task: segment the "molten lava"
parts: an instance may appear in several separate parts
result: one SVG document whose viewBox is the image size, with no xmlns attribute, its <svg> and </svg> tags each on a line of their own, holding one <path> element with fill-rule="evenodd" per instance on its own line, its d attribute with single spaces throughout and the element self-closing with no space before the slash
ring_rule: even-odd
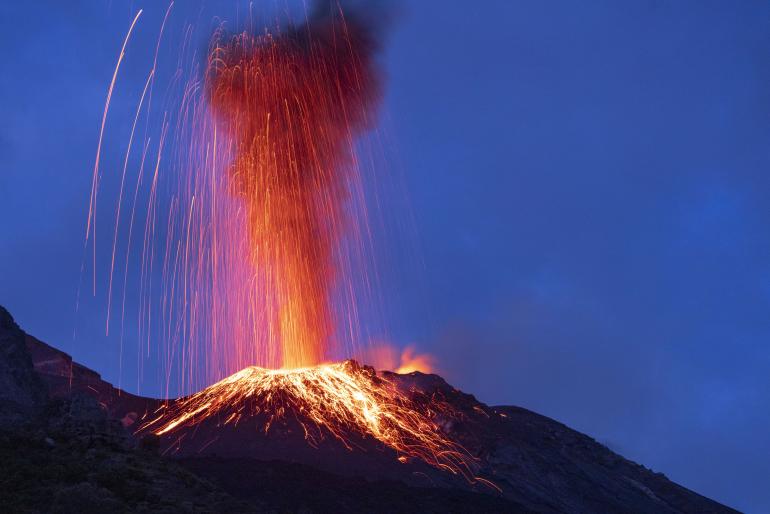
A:
<svg viewBox="0 0 770 514">
<path fill-rule="evenodd" d="M 369 60 L 369 44 L 357 26 L 340 19 L 331 19 L 281 36 L 268 35 L 257 37 L 241 34 L 222 46 L 216 45 L 211 53 L 208 88 L 212 107 L 224 134 L 232 143 L 234 159 L 229 171 L 231 193 L 245 202 L 250 260 L 265 286 L 269 344 L 280 347 L 281 367 L 290 368 L 320 364 L 330 352 L 335 324 L 331 303 L 333 287 L 341 272 L 335 251 L 351 220 L 346 217 L 345 207 L 351 181 L 359 180 L 355 165 L 354 138 L 367 125 L 376 84 Z M 342 277 L 348 285 L 351 277 Z"/>
<path fill-rule="evenodd" d="M 287 370 L 273 370 L 256 367 L 249 367 L 191 396 L 164 407 L 156 418 L 141 427 L 162 436 L 196 425 L 207 419 L 216 419 L 221 424 L 236 424 L 243 419 L 261 415 L 267 419 L 262 429 L 266 434 L 277 421 L 292 416 L 301 424 L 307 441 L 315 446 L 325 435 L 330 434 L 352 450 L 349 442 L 353 436 L 371 437 L 397 452 L 402 463 L 414 457 L 434 466 L 473 480 L 476 461 L 466 450 L 444 433 L 440 425 L 456 418 L 457 414 L 450 404 L 438 398 L 428 398 L 424 403 L 413 400 L 390 381 L 376 374 L 372 368 L 359 366 L 354 360 L 339 363 Z"/>
<path fill-rule="evenodd" d="M 183 88 L 165 107 L 153 147 L 147 131 L 143 145 L 132 145 L 142 108 L 150 116 L 161 38 L 173 4 L 164 18 L 154 56 L 135 114 L 119 184 L 107 295 L 107 332 L 109 327 L 115 268 L 120 265 L 120 235 L 126 231 L 121 314 L 121 357 L 128 288 L 136 287 L 139 376 L 155 340 L 159 367 L 165 374 L 167 398 L 174 373 L 182 392 L 218 381 L 190 396 L 170 401 L 141 429 L 165 436 L 209 422 L 230 425 L 246 419 L 259 420 L 266 434 L 275 423 L 292 415 L 301 425 L 306 439 L 313 446 L 329 435 L 351 449 L 354 438 L 372 438 L 396 452 L 402 463 L 412 458 L 472 479 L 476 460 L 441 428 L 459 415 L 442 399 L 402 391 L 386 378 L 351 361 L 325 365 L 330 359 L 359 355 L 358 309 L 376 286 L 377 274 L 367 266 L 372 237 L 356 149 L 357 140 L 372 124 L 380 86 L 372 63 L 373 39 L 363 25 L 338 13 L 308 20 L 302 25 L 256 36 L 245 33 L 230 38 L 216 32 L 205 69 L 178 70 L 170 82 Z M 115 80 L 138 13 L 125 39 L 107 96 L 94 169 L 86 241 L 93 243 L 94 287 L 96 291 L 96 211 L 102 136 Z M 407 351 L 400 358 L 394 353 L 383 367 L 403 372 L 432 369 L 430 358 Z M 128 185 L 131 151 L 142 147 L 133 186 Z"/>
<path fill-rule="evenodd" d="M 137 335 L 138 384 L 145 376 L 144 362 L 155 359 L 146 369 L 163 374 L 166 395 L 196 390 L 250 365 L 272 368 L 304 367 L 358 355 L 365 340 L 358 312 L 379 314 L 372 234 L 369 224 L 370 192 L 364 185 L 358 152 L 374 122 L 380 86 L 373 62 L 374 36 L 362 20 L 325 9 L 300 24 L 232 36 L 216 30 L 203 64 L 184 31 L 178 62 L 159 108 L 154 94 L 163 78 L 161 43 L 173 20 L 173 2 L 166 11 L 125 149 L 122 171 L 113 184 L 103 178 L 101 162 L 104 127 L 100 132 L 93 174 L 85 246 L 93 256 L 93 291 L 96 296 L 97 269 L 108 269 L 106 334 L 116 316 L 120 321 L 120 350 L 122 363 L 124 333 Z M 110 258 L 105 265 L 98 259 L 96 221 L 102 187 L 115 196 Z M 127 46 L 140 18 L 140 10 L 125 37 L 104 106 L 105 123 Z"/>
</svg>

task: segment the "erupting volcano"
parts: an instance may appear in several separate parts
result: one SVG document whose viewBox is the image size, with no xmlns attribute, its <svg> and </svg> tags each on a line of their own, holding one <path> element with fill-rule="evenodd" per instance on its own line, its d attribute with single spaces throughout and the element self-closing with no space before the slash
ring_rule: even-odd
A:
<svg viewBox="0 0 770 514">
<path fill-rule="evenodd" d="M 393 379 L 350 360 L 330 365 L 329 360 L 359 356 L 357 303 L 377 283 L 364 261 L 371 234 L 357 147 L 359 137 L 374 127 L 380 87 L 373 59 L 376 40 L 361 19 L 344 15 L 338 8 L 305 23 L 258 35 L 245 32 L 230 37 L 220 29 L 214 33 L 202 79 L 193 75 L 183 91 L 174 124 L 166 113 L 150 190 L 141 256 L 140 323 L 149 350 L 153 320 L 161 317 L 168 382 L 175 368 L 185 386 L 197 386 L 201 381 L 194 376 L 202 366 L 209 385 L 193 395 L 166 401 L 141 419 L 139 432 L 161 435 L 168 450 L 183 453 L 200 426 L 214 427 L 212 431 L 247 425 L 266 435 L 278 425 L 285 432 L 299 431 L 308 445 L 316 448 L 328 437 L 357 452 L 373 444 L 392 453 L 393 461 L 405 463 L 415 460 L 476 482 L 477 459 L 445 430 L 464 417 L 442 398 L 399 386 Z M 145 143 L 130 217 L 124 289 L 127 283 L 131 235 L 148 147 Z M 116 216 L 109 294 L 111 298 L 125 171 L 131 147 L 129 141 Z M 164 147 L 171 129 L 172 173 L 167 189 L 160 186 Z M 161 253 L 162 281 L 159 307 L 153 282 L 153 265 Z M 137 109 L 132 138 L 146 93 L 149 97 L 156 71 L 156 56 Z M 158 223 L 162 191 L 171 191 L 166 223 Z M 96 212 L 88 227 L 95 244 Z M 100 180 L 95 170 L 92 208 Z M 162 252 L 156 251 L 156 238 L 163 234 Z M 428 360 L 423 356 L 414 356 L 411 366 Z M 400 369 L 414 369 L 402 361 Z"/>
<path fill-rule="evenodd" d="M 259 355 L 271 369 L 250 366 L 189 397 L 164 406 L 141 430 L 166 435 L 213 418 L 223 425 L 257 417 L 264 432 L 288 416 L 295 416 L 311 446 L 320 438 L 333 436 L 351 449 L 350 437 L 371 437 L 395 450 L 404 459 L 415 457 L 441 468 L 472 477 L 473 457 L 441 432 L 430 409 L 425 412 L 389 381 L 354 363 L 322 364 L 329 356 L 340 355 L 335 343 L 336 322 L 333 300 L 336 285 L 351 288 L 356 281 L 339 248 L 346 240 L 367 230 L 365 217 L 351 217 L 347 204 L 362 187 L 355 150 L 357 134 L 371 126 L 379 88 L 371 61 L 373 42 L 360 23 L 337 14 L 279 34 L 225 36 L 216 32 L 210 51 L 204 84 L 207 118 L 197 125 L 201 146 L 225 149 L 224 165 L 216 166 L 220 187 L 208 201 L 233 206 L 243 221 L 238 224 L 212 224 L 220 245 L 236 248 L 237 252 L 218 252 L 214 245 L 210 253 L 236 258 L 259 296 L 239 295 L 239 275 L 210 276 L 223 282 L 225 295 L 216 300 L 245 304 L 228 306 L 218 322 L 232 326 L 244 322 L 243 312 L 250 312 L 253 330 L 234 331 L 234 347 L 261 346 L 254 352 L 223 350 L 228 368 L 243 366 L 244 355 Z M 446 404 L 435 404 L 432 411 L 450 410 Z M 199 263 L 195 256 L 187 262 Z"/>
<path fill-rule="evenodd" d="M 218 17 L 213 27 L 196 29 L 200 23 L 176 25 L 174 2 L 155 12 L 159 30 L 152 52 L 137 52 L 131 38 L 144 31 L 142 9 L 133 17 L 122 43 L 106 96 L 92 176 L 82 270 L 100 310 L 106 309 L 105 331 L 119 356 L 116 386 L 65 353 L 25 333 L 0 306 L 0 455 L 5 473 L 0 482 L 0 512 L 416 512 L 669 513 L 732 511 L 616 454 L 595 440 L 518 406 L 488 406 L 431 373 L 435 360 L 410 346 L 401 351 L 389 344 L 384 298 L 398 283 L 382 291 L 376 260 L 399 261 L 385 251 L 392 227 L 381 216 L 401 209 L 389 209 L 386 178 L 378 172 L 378 110 L 383 88 L 377 62 L 381 13 L 373 2 L 353 13 L 343 10 L 339 0 L 319 0 L 302 21 L 255 29 L 252 1 L 245 22 L 235 2 L 236 34 Z M 147 73 L 127 97 L 136 102 L 130 125 L 115 144 L 107 123 L 113 96 L 125 94 L 119 79 L 124 64 Z M 120 381 L 136 370 L 136 390 Z M 486 346 L 499 358 L 510 354 L 500 346 Z M 121 146 L 115 161 L 110 143 Z M 197 41 L 209 43 L 201 53 Z"/>
<path fill-rule="evenodd" d="M 245 222 L 240 233 L 226 234 L 244 239 L 247 261 L 263 294 L 261 302 L 266 360 L 280 369 L 248 367 L 201 391 L 164 407 L 142 428 L 164 436 L 213 418 L 220 426 L 258 420 L 256 429 L 268 433 L 272 425 L 296 419 L 308 443 L 315 446 L 324 437 L 334 437 L 352 451 L 355 438 L 371 438 L 396 451 L 401 461 L 415 458 L 473 481 L 474 457 L 440 430 L 436 417 L 454 418 L 451 405 L 440 401 L 417 403 L 386 379 L 352 361 L 336 364 L 321 364 L 327 356 L 335 354 L 333 292 L 338 281 L 349 288 L 356 282 L 341 263 L 338 248 L 346 236 L 359 232 L 366 218 L 351 219 L 346 209 L 352 191 L 359 190 L 361 178 L 356 164 L 355 139 L 359 132 L 371 126 L 378 87 L 371 61 L 373 43 L 359 23 L 336 16 L 284 34 L 255 37 L 244 33 L 224 42 L 214 39 L 205 80 L 215 132 L 229 142 L 232 157 L 226 172 L 227 193 L 245 206 Z"/>
<path fill-rule="evenodd" d="M 378 202 L 366 196 L 377 189 L 376 181 L 362 172 L 360 149 L 375 129 L 380 86 L 374 59 L 377 42 L 370 24 L 344 13 L 334 1 L 302 24 L 228 35 L 222 25 L 214 32 L 204 61 L 191 49 L 186 35 L 180 45 L 179 67 L 170 77 L 161 115 L 152 115 L 154 83 L 162 71 L 159 55 L 173 3 L 165 14 L 153 60 L 137 105 L 117 190 L 107 293 L 107 333 L 114 318 L 120 318 L 121 355 L 126 327 L 132 328 L 130 298 L 136 298 L 137 357 L 141 382 L 145 362 L 164 373 L 167 396 L 199 389 L 251 365 L 284 370 L 361 356 L 368 339 L 359 318 L 361 310 L 377 311 L 377 280 L 369 209 Z M 93 291 L 97 291 L 97 215 L 102 181 L 102 127 L 94 169 L 85 244 L 93 246 Z M 132 22 L 116 65 L 104 110 L 104 122 L 127 47 L 142 12 Z M 135 183 L 131 185 L 131 163 L 136 163 Z M 123 264 L 122 289 L 118 270 Z"/>
<path fill-rule="evenodd" d="M 361 367 L 354 361 L 304 368 L 272 370 L 254 367 L 247 368 L 189 397 L 160 408 L 161 415 L 142 427 L 163 436 L 198 424 L 207 419 L 214 419 L 218 425 L 256 424 L 256 430 L 267 434 L 274 424 L 294 421 L 300 426 L 307 442 L 315 447 L 324 437 L 332 436 L 349 450 L 354 450 L 355 440 L 370 437 L 396 451 L 401 462 L 414 458 L 474 481 L 473 473 L 479 466 L 469 452 L 446 435 L 434 420 L 442 418 L 444 423 L 452 422 L 459 415 L 448 401 L 401 392 L 396 383 L 376 374 L 372 368 Z"/>
</svg>

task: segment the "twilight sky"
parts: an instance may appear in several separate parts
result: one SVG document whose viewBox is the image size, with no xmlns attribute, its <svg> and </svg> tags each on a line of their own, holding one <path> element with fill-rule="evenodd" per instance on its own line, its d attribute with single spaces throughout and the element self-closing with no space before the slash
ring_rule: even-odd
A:
<svg viewBox="0 0 770 514">
<path fill-rule="evenodd" d="M 439 371 L 452 383 L 490 404 L 520 404 L 589 434 L 615 450 L 703 494 L 749 512 L 770 512 L 770 75 L 770 3 L 727 1 L 458 1 L 402 1 L 381 58 L 387 82 L 381 124 L 394 170 L 410 199 L 390 198 L 385 204 L 406 226 L 419 251 L 383 251 L 383 295 L 389 304 L 390 339 L 399 345 L 413 344 L 437 357 Z M 114 140 L 105 144 L 105 174 L 116 173 L 146 70 L 146 56 L 153 51 L 166 2 L 3 2 L 0 6 L 0 42 L 5 50 L 0 93 L 0 299 L 26 331 L 62 349 L 115 383 L 119 374 L 116 340 L 103 335 L 103 303 L 91 302 L 74 315 L 92 167 L 104 99 L 124 33 L 138 8 L 145 8 L 120 76 L 108 126 Z M 186 22 L 200 27 L 193 44 L 204 49 L 214 15 L 235 20 L 232 2 L 197 2 L 174 7 L 169 30 L 181 33 Z M 287 0 L 266 0 L 253 8 L 272 12 Z M 296 12 L 299 0 L 287 2 Z"/>
</svg>

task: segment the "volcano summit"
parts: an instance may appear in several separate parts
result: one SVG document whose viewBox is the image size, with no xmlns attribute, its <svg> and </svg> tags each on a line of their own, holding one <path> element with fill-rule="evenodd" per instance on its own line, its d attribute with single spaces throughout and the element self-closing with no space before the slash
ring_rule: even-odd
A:
<svg viewBox="0 0 770 514">
<path fill-rule="evenodd" d="M 604 512 L 645 513 L 734 512 L 610 451 L 596 441 L 557 422 L 521 408 L 506 406 L 490 407 L 452 387 L 436 375 L 381 373 L 352 361 L 291 371 L 248 368 L 190 397 L 165 401 L 131 395 L 108 384 L 95 372 L 73 361 L 70 356 L 22 332 L 5 310 L 0 310 L 0 400 L 3 406 L 0 447 L 7 471 L 0 485 L 0 507 L 9 512 L 26 511 L 67 512 L 76 497 L 79 511 L 186 512 L 497 512 L 587 513 Z"/>
</svg>

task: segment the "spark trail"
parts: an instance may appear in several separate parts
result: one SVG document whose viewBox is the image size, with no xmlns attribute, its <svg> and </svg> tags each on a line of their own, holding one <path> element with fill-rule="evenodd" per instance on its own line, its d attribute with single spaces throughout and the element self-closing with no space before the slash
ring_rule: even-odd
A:
<svg viewBox="0 0 770 514">
<path fill-rule="evenodd" d="M 161 39 L 177 35 L 166 31 L 172 9 L 170 4 L 161 23 L 156 46 L 140 92 L 114 193 L 111 247 L 107 263 L 105 335 L 110 335 L 114 309 L 119 309 L 121 358 L 125 327 L 136 332 L 139 383 L 145 360 L 165 375 L 165 391 L 198 389 L 247 366 L 282 368 L 309 366 L 356 355 L 362 340 L 357 308 L 370 305 L 376 276 L 367 204 L 358 155 L 359 138 L 374 127 L 380 87 L 373 63 L 374 39 L 364 25 L 337 12 L 261 33 L 226 35 L 222 28 L 215 31 L 203 61 L 194 47 L 194 26 L 185 27 L 175 45 L 180 50 L 176 66 L 164 66 Z M 100 127 L 86 227 L 86 247 L 93 245 L 94 294 L 96 296 L 98 259 L 95 226 L 102 171 L 107 114 L 130 38 L 142 11 L 138 12 L 125 36 L 110 84 Z M 156 80 L 167 89 L 161 106 L 152 98 Z M 114 280 L 122 265 L 122 280 Z M 138 128 L 145 117 L 144 135 Z M 136 322 L 125 319 L 136 312 Z"/>
<path fill-rule="evenodd" d="M 291 417 L 301 425 L 307 441 L 315 446 L 325 437 L 334 437 L 350 450 L 355 450 L 351 442 L 356 436 L 371 437 L 396 452 L 401 463 L 414 458 L 453 474 L 462 475 L 471 482 L 479 481 L 495 489 L 494 484 L 473 475 L 478 468 L 478 460 L 446 434 L 439 425 L 439 419 L 450 420 L 458 416 L 451 404 L 437 397 L 425 398 L 421 402 L 404 393 L 392 382 L 376 374 L 372 368 L 362 367 L 354 361 L 285 370 L 273 370 L 256 367 L 248 367 L 197 393 L 161 408 L 156 417 L 143 425 L 142 429 L 164 437 L 193 427 L 206 420 L 215 420 L 222 425 L 235 425 L 244 420 L 260 416 L 265 420 L 260 428 L 266 435 L 273 425 Z"/>
<path fill-rule="evenodd" d="M 441 421 L 462 417 L 448 402 L 412 391 L 406 393 L 372 369 L 351 362 L 328 362 L 357 355 L 358 305 L 371 299 L 370 289 L 377 280 L 371 264 L 371 234 L 357 147 L 358 139 L 372 128 L 381 86 L 373 62 L 375 40 L 362 23 L 339 12 L 259 35 L 214 33 L 203 67 L 176 67 L 157 128 L 154 147 L 148 134 L 141 145 L 134 141 L 142 112 L 149 126 L 154 84 L 162 70 L 159 64 L 160 41 L 171 10 L 170 5 L 161 25 L 154 56 L 139 97 L 119 177 L 107 292 L 107 331 L 121 249 L 125 251 L 121 301 L 121 356 L 128 286 L 134 287 L 138 302 L 138 363 L 149 357 L 155 341 L 159 368 L 165 371 L 167 399 L 173 374 L 180 391 L 200 390 L 177 400 L 170 399 L 140 430 L 167 436 L 209 421 L 233 425 L 245 418 L 259 420 L 265 433 L 277 422 L 294 414 L 311 446 L 330 435 L 351 450 L 357 437 L 371 438 L 394 451 L 402 462 L 415 458 L 475 482 L 476 460 L 444 430 Z M 95 248 L 96 199 L 100 181 L 99 163 L 105 121 L 116 78 L 137 14 L 125 39 L 110 87 L 100 132 L 86 229 Z M 429 368 L 429 358 L 409 352 L 402 354 L 400 372 Z M 179 62 L 200 62 L 192 44 L 192 27 L 183 31 Z M 132 150 L 142 148 L 133 185 L 131 181 Z M 123 199 L 133 188 L 132 203 Z"/>
<path fill-rule="evenodd" d="M 377 86 L 370 60 L 371 44 L 359 26 L 340 17 L 319 21 L 301 29 L 291 29 L 283 35 L 251 36 L 243 33 L 213 48 L 210 59 L 208 88 L 213 112 L 225 137 L 232 141 L 234 161 L 229 170 L 230 193 L 245 202 L 248 257 L 264 284 L 267 330 L 271 335 L 270 346 L 280 350 L 281 367 L 290 368 L 319 364 L 332 353 L 335 322 L 331 300 L 336 281 L 349 286 L 352 280 L 336 262 L 335 250 L 352 222 L 366 223 L 366 219 L 350 220 L 345 209 L 351 190 L 361 188 L 353 142 L 358 133 L 369 125 Z"/>
</svg>

